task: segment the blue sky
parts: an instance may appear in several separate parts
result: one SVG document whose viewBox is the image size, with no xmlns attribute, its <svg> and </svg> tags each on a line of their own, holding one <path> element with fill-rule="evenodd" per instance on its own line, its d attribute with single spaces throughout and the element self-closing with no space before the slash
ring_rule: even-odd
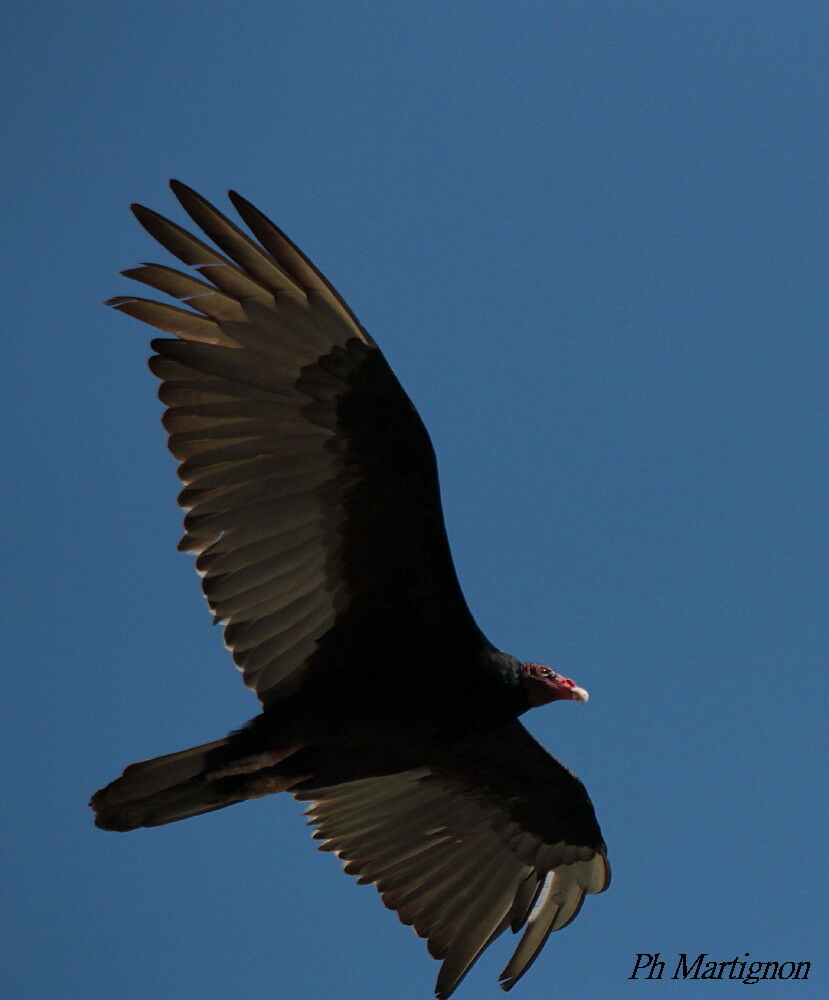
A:
<svg viewBox="0 0 829 1000">
<path fill-rule="evenodd" d="M 210 623 L 189 558 L 174 552 L 180 526 L 173 462 L 165 450 L 144 328 L 99 303 L 131 289 L 117 271 L 160 255 L 126 210 L 134 199 L 181 219 L 165 181 L 175 175 L 220 203 L 234 186 L 276 220 L 328 274 L 381 345 L 425 419 L 438 453 L 448 528 L 463 588 L 482 629 L 503 649 L 551 664 L 591 690 L 589 706 L 551 705 L 528 716 L 531 731 L 587 782 L 609 845 L 615 882 L 548 946 L 515 995 L 530 1000 L 700 995 L 698 984 L 628 982 L 637 951 L 814 962 L 810 982 L 755 984 L 752 997 L 827 996 L 825 889 L 826 464 L 826 5 L 817 3 L 148 3 L 29 3 L 7 17 L 2 89 L 4 282 L 6 511 L 4 759 L 4 981 L 16 999 L 155 1000 L 429 998 L 437 968 L 421 942 L 312 844 L 295 803 L 275 797 L 160 829 L 120 836 L 93 830 L 85 799 L 129 762 L 217 737 L 257 712 Z M 482 959 L 457 996 L 493 998 L 509 944 L 502 940 Z M 730 997 L 740 983 L 704 987 Z"/>
</svg>

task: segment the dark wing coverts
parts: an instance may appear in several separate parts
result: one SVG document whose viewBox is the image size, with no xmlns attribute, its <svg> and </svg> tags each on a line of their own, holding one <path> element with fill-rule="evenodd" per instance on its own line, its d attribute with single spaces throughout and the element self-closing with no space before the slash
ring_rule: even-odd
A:
<svg viewBox="0 0 829 1000">
<path fill-rule="evenodd" d="M 576 917 L 586 894 L 604 891 L 610 881 L 610 869 L 592 805 L 581 782 L 548 754 L 517 721 L 500 727 L 470 750 L 433 767 L 297 793 L 296 798 L 315 800 L 308 813 L 326 850 L 335 851 L 361 883 L 374 883 L 386 905 L 427 940 L 430 953 L 443 962 L 436 986 L 437 997 L 448 997 L 484 949 L 507 928 L 525 930 L 513 955 L 500 977 L 503 989 L 510 989 L 530 966 L 551 932 L 565 927 Z"/>
<path fill-rule="evenodd" d="M 163 245 L 211 283 L 157 264 L 145 264 L 124 274 L 180 299 L 197 312 L 141 298 L 119 297 L 110 301 L 116 308 L 180 338 L 155 340 L 151 369 L 163 381 L 158 395 L 168 408 L 162 418 L 185 485 L 178 502 L 188 510 L 180 549 L 195 552 L 205 595 L 217 620 L 226 620 L 225 640 L 247 683 L 267 706 L 298 687 L 315 668 L 327 670 L 351 666 L 350 653 L 375 648 L 375 659 L 390 662 L 404 640 L 409 648 L 433 634 L 435 619 L 454 632 L 451 643 L 483 643 L 457 583 L 442 519 L 434 454 L 423 424 L 377 347 L 330 285 L 277 228 L 244 199 L 232 193 L 232 201 L 263 245 L 259 246 L 190 188 L 173 181 L 173 191 L 194 220 L 228 256 L 221 255 L 173 223 L 140 205 L 132 207 L 141 224 Z M 395 623 L 385 636 L 377 621 Z"/>
</svg>

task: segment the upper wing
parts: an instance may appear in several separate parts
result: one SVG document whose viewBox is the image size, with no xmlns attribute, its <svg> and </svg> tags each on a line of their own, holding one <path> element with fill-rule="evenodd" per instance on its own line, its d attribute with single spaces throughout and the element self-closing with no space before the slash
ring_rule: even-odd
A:
<svg viewBox="0 0 829 1000">
<path fill-rule="evenodd" d="M 159 396 L 168 408 L 162 418 L 185 485 L 178 502 L 189 511 L 180 548 L 197 553 L 204 593 L 217 620 L 227 620 L 224 638 L 247 682 L 267 705 L 293 690 L 315 668 L 346 667 L 360 655 L 363 662 L 385 660 L 403 645 L 410 650 L 440 629 L 446 646 L 485 642 L 469 614 L 454 572 L 442 516 L 434 455 L 425 427 L 379 350 L 329 283 L 282 233 L 248 202 L 231 192 L 232 201 L 257 238 L 255 242 L 191 189 L 172 181 L 173 192 L 193 219 L 227 257 L 151 210 L 132 206 L 140 222 L 159 242 L 208 281 L 153 263 L 123 273 L 185 302 L 196 312 L 141 298 L 116 297 L 110 305 L 179 338 L 155 340 L 151 369 L 162 381 Z"/>
<path fill-rule="evenodd" d="M 314 800 L 308 812 L 324 850 L 334 850 L 361 883 L 375 883 L 385 904 L 427 941 L 430 953 L 443 962 L 435 988 L 438 998 L 448 997 L 484 949 L 507 927 L 526 929 L 500 978 L 502 988 L 510 989 L 530 966 L 551 932 L 567 925 L 577 915 L 586 894 L 604 891 L 611 879 L 606 850 L 587 791 L 575 776 L 551 757 L 518 722 L 511 722 L 493 731 L 472 748 L 428 768 L 296 792 L 297 799 Z"/>
</svg>

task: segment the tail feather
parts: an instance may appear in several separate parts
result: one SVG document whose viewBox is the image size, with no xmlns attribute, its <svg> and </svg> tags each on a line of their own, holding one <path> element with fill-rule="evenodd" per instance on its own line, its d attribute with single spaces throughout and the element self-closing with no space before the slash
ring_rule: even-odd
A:
<svg viewBox="0 0 829 1000">
<path fill-rule="evenodd" d="M 95 826 L 110 830 L 125 831 L 139 827 L 160 825 L 224 807 L 240 800 L 240 795 L 221 790 L 206 779 L 206 772 L 213 769 L 222 748 L 230 742 L 227 738 L 134 764 L 126 768 L 122 776 L 94 794 L 89 804 L 96 812 Z"/>
<path fill-rule="evenodd" d="M 93 800 L 93 806 L 96 810 L 95 825 L 102 829 L 123 832 L 139 828 L 163 825 L 222 808 L 244 800 L 244 795 L 221 792 L 210 783 L 202 780 L 192 780 L 158 792 L 152 795 L 115 806 L 99 805 Z"/>
<path fill-rule="evenodd" d="M 302 766 L 302 758 L 294 756 L 303 745 L 289 742 L 277 750 L 267 745 L 267 729 L 263 723 L 264 741 L 256 728 L 248 727 L 223 739 L 131 765 L 125 769 L 123 775 L 93 795 L 90 804 L 96 814 L 95 825 L 106 830 L 127 831 L 140 827 L 162 825 L 222 808 L 244 800 L 285 791 L 311 777 L 311 772 Z"/>
</svg>

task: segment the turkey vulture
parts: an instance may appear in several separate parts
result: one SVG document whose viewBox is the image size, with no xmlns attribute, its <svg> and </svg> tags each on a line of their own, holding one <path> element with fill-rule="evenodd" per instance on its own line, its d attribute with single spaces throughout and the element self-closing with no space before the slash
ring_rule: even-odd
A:
<svg viewBox="0 0 829 1000">
<path fill-rule="evenodd" d="M 173 180 L 171 187 L 187 213 L 221 252 L 150 209 L 132 206 L 138 221 L 160 244 L 201 276 L 150 262 L 122 273 L 190 305 L 188 310 L 140 297 L 111 298 L 113 307 L 175 336 L 152 341 L 151 371 L 159 378 L 164 425 L 184 483 L 178 503 L 187 510 L 180 549 L 194 553 L 206 599 L 237 666 L 262 703 L 262 713 L 226 738 L 132 765 L 91 799 L 99 828 L 119 831 L 161 825 L 283 790 L 310 804 L 308 814 L 324 850 L 334 851 L 360 883 L 375 883 L 385 904 L 427 941 L 430 954 L 442 961 L 435 996 L 448 998 L 482 951 L 507 928 L 524 932 L 499 981 L 509 990 L 527 970 L 550 934 L 574 920 L 586 894 L 604 891 L 611 877 L 604 843 L 585 786 L 542 748 L 516 719 L 529 708 L 557 700 L 587 701 L 587 692 L 544 665 L 521 662 L 490 644 L 467 609 L 453 566 L 442 515 L 434 451 L 422 422 L 379 349 L 337 292 L 293 243 L 255 207 L 232 191 L 229 196 L 255 240 L 187 186 Z"/>
</svg>

